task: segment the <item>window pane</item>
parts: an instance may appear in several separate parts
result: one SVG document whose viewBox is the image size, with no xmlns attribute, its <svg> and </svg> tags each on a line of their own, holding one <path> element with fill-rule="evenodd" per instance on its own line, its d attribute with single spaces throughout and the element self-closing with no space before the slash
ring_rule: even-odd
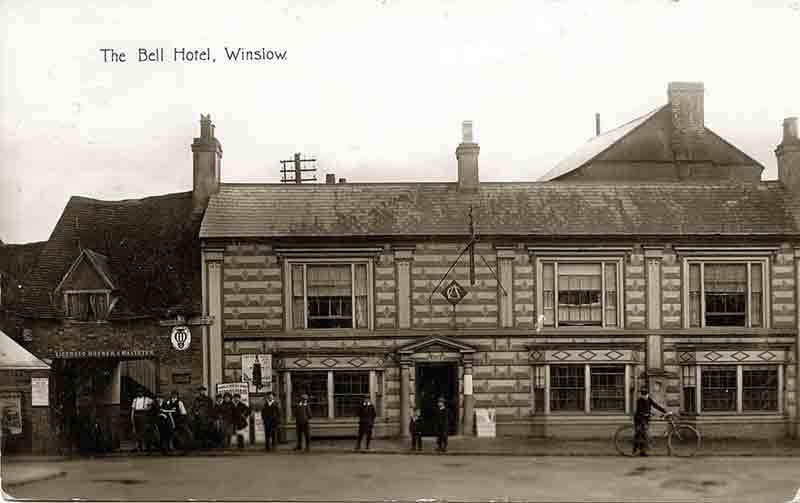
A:
<svg viewBox="0 0 800 503">
<path fill-rule="evenodd" d="M 604 268 L 605 272 L 605 296 L 606 318 L 605 322 L 606 326 L 617 326 L 617 263 L 606 263 Z"/>
<path fill-rule="evenodd" d="M 303 265 L 292 265 L 292 297 L 293 301 L 292 306 L 292 324 L 293 328 L 300 329 L 305 328 L 305 312 L 304 299 L 303 276 Z"/>
<path fill-rule="evenodd" d="M 777 367 L 763 367 L 759 366 L 755 367 L 743 366 L 743 383 L 742 400 L 743 410 L 750 411 L 778 411 L 778 371 Z"/>
<path fill-rule="evenodd" d="M 701 305 L 700 270 L 700 264 L 690 264 L 689 271 L 689 313 L 690 327 L 700 327 Z"/>
<path fill-rule="evenodd" d="M 753 263 L 751 266 L 751 311 L 751 325 L 754 327 L 759 327 L 763 326 L 762 321 L 763 317 L 762 313 L 763 307 L 763 301 L 762 292 L 763 288 L 762 273 L 762 265 L 758 263 Z"/>
<path fill-rule="evenodd" d="M 600 325 L 602 321 L 601 284 L 601 264 L 559 264 L 558 281 L 559 286 L 558 297 L 558 316 L 559 324 L 568 325 Z"/>
<path fill-rule="evenodd" d="M 624 366 L 590 366 L 591 385 L 590 389 L 591 397 L 591 411 L 617 411 L 624 412 L 625 408 L 625 370 Z"/>
<path fill-rule="evenodd" d="M 358 411 L 362 401 L 365 397 L 369 397 L 369 371 L 362 371 L 360 372 L 334 372 L 334 411 L 335 417 L 354 417 L 358 415 Z"/>
<path fill-rule="evenodd" d="M 702 383 L 701 387 L 702 399 L 702 407 L 703 411 L 736 411 L 737 379 L 737 372 L 735 366 L 720 366 L 716 367 L 704 367 L 701 371 Z"/>
<path fill-rule="evenodd" d="M 707 326 L 744 326 L 746 321 L 747 269 L 745 264 L 706 264 L 704 268 L 704 281 L 706 312 L 705 320 Z"/>
<path fill-rule="evenodd" d="M 573 365 L 569 366 L 552 366 L 550 370 L 550 407 L 551 411 L 584 411 L 585 395 L 585 375 L 584 367 L 580 365 Z"/>
<path fill-rule="evenodd" d="M 328 402 L 327 379 L 327 372 L 323 371 L 321 372 L 292 372 L 291 376 L 293 400 L 297 401 L 301 395 L 305 393 L 309 396 L 309 403 L 313 417 L 322 418 L 328 417 Z"/>
<path fill-rule="evenodd" d="M 307 289 L 308 305 L 308 328 L 352 328 L 353 324 L 352 270 L 350 264 L 344 265 L 307 265 L 306 272 L 308 285 Z"/>
<path fill-rule="evenodd" d="M 355 283 L 354 287 L 355 293 L 355 310 L 356 328 L 368 328 L 368 295 L 367 272 L 367 264 L 354 264 Z"/>
<path fill-rule="evenodd" d="M 545 263 L 542 267 L 543 285 L 542 289 L 543 293 L 543 313 L 545 317 L 544 324 L 547 326 L 554 326 L 554 263 Z"/>
</svg>

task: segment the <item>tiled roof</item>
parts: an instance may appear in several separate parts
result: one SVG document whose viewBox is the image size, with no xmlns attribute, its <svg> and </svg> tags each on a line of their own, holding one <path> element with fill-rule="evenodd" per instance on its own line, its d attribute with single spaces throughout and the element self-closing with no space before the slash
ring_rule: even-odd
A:
<svg viewBox="0 0 800 503">
<path fill-rule="evenodd" d="M 656 109 L 645 115 L 629 122 L 621 126 L 596 136 L 592 138 L 585 144 L 561 161 L 552 169 L 539 178 L 539 182 L 554 180 L 559 177 L 574 170 L 579 168 L 592 160 L 637 128 L 654 116 L 660 111 L 669 105 L 665 105 Z"/>
<path fill-rule="evenodd" d="M 44 246 L 46 242 L 33 242 L 35 243 L 17 244 L 0 244 L 0 271 L 15 277 L 22 278 L 35 264 L 39 254 Z"/>
<path fill-rule="evenodd" d="M 199 313 L 201 304 L 201 271 L 198 233 L 200 218 L 192 212 L 192 192 L 186 192 L 133 200 L 105 201 L 73 196 L 67 204 L 54 230 L 41 252 L 37 266 L 31 273 L 24 298 L 25 314 L 40 317 L 58 316 L 58 312 L 51 298 L 56 287 L 84 248 L 92 250 L 90 257 L 118 288 L 119 301 L 112 314 L 117 317 L 163 315 L 173 309 L 189 314 Z"/>
<path fill-rule="evenodd" d="M 469 206 L 474 205 L 478 234 L 501 236 L 562 237 L 622 236 L 795 235 L 800 229 L 792 214 L 792 204 L 788 194 L 779 182 L 769 181 L 757 185 L 669 183 L 650 184 L 574 183 L 555 182 L 537 183 L 482 183 L 477 193 L 459 192 L 455 183 L 288 185 L 274 184 L 223 184 L 219 193 L 211 197 L 200 231 L 201 238 L 353 237 L 462 236 L 466 235 Z"/>
</svg>

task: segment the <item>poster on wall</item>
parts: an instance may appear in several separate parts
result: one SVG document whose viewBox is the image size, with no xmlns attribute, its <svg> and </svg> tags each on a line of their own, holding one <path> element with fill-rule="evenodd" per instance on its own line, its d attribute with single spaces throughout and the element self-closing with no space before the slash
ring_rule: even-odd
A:
<svg viewBox="0 0 800 503">
<path fill-rule="evenodd" d="M 21 397 L 19 393 L 13 392 L 0 393 L 0 418 L 2 425 L 3 434 L 17 435 L 22 433 Z"/>
<path fill-rule="evenodd" d="M 242 376 L 242 381 L 250 384 L 250 393 L 273 391 L 272 382 L 272 354 L 241 354 Z M 261 368 L 261 387 L 257 388 L 256 384 L 253 380 L 253 368 L 257 358 Z"/>
<path fill-rule="evenodd" d="M 32 399 L 32 406 L 49 406 L 49 378 L 35 378 L 31 377 Z"/>
<path fill-rule="evenodd" d="M 496 436 L 496 409 L 475 409 L 477 436 L 480 437 L 489 437 L 491 438 Z"/>
</svg>

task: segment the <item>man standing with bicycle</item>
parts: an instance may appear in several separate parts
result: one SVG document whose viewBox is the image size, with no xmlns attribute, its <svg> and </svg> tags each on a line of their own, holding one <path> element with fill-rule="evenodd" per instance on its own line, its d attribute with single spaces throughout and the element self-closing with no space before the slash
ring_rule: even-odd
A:
<svg viewBox="0 0 800 503">
<path fill-rule="evenodd" d="M 640 456 L 647 456 L 648 436 L 649 422 L 651 414 L 651 407 L 663 413 L 668 412 L 650 397 L 648 388 L 645 386 L 640 389 L 640 396 L 637 400 L 634 418 L 635 432 L 633 450 L 633 455 L 636 455 L 638 449 Z"/>
</svg>

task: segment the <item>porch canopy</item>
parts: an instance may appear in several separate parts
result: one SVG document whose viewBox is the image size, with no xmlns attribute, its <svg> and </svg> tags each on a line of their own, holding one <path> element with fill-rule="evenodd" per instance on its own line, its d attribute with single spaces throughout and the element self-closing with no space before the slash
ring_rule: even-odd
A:
<svg viewBox="0 0 800 503">
<path fill-rule="evenodd" d="M 50 370 L 48 365 L 21 346 L 0 329 L 0 370 Z"/>
</svg>

